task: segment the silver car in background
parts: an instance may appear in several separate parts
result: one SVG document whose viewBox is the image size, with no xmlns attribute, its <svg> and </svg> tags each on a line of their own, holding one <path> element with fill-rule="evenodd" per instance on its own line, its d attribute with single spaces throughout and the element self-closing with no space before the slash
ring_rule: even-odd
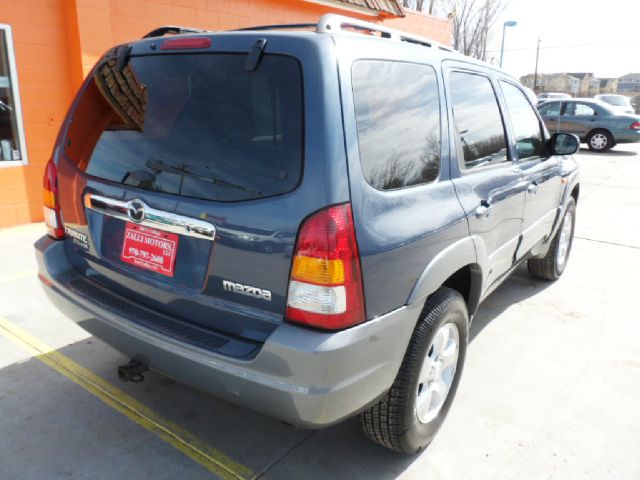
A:
<svg viewBox="0 0 640 480">
<path fill-rule="evenodd" d="M 599 94 L 594 96 L 595 99 L 602 101 L 608 104 L 616 113 L 623 114 L 635 114 L 635 110 L 631 103 L 630 98 L 626 96 L 617 94 Z"/>
</svg>

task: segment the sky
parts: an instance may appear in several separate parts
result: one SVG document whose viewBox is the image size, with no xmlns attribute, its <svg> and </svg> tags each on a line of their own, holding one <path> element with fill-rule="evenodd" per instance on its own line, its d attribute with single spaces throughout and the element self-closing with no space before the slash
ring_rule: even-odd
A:
<svg viewBox="0 0 640 480">
<path fill-rule="evenodd" d="M 537 38 L 541 37 L 538 73 L 570 72 L 592 72 L 598 77 L 616 77 L 633 72 L 640 73 L 640 0 L 504 0 L 508 5 L 498 19 L 493 34 L 488 61 L 494 57 L 497 64 L 500 56 L 500 44 L 504 21 L 517 21 L 517 26 L 506 28 L 503 68 L 509 73 L 517 77 L 534 72 Z"/>
</svg>

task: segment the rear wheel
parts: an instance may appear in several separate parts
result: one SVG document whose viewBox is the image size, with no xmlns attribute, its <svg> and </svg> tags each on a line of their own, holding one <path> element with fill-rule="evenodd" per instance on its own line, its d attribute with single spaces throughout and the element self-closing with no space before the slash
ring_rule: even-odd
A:
<svg viewBox="0 0 640 480">
<path fill-rule="evenodd" d="M 588 135 L 587 142 L 590 150 L 595 151 L 604 151 L 608 150 L 614 146 L 613 137 L 608 131 L 604 130 L 595 130 Z"/>
<path fill-rule="evenodd" d="M 535 278 L 545 280 L 557 280 L 562 274 L 567 264 L 572 245 L 575 225 L 575 201 L 572 197 L 568 202 L 562 222 L 545 257 L 538 259 L 529 259 L 527 263 L 528 269 L 531 275 Z"/>
<path fill-rule="evenodd" d="M 407 454 L 417 453 L 432 441 L 447 414 L 456 392 L 465 358 L 468 336 L 468 315 L 465 302 L 459 293 L 444 286 L 428 298 L 409 345 L 399 372 L 391 388 L 382 400 L 361 414 L 361 424 L 366 435 L 372 440 L 390 449 Z"/>
</svg>

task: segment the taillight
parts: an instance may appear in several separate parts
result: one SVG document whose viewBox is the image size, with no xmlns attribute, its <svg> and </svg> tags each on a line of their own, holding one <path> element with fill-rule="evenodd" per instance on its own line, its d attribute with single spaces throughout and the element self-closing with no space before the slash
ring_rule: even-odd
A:
<svg viewBox="0 0 640 480">
<path fill-rule="evenodd" d="M 300 229 L 294 254 L 288 293 L 286 315 L 288 321 L 328 330 L 335 330 L 345 328 L 363 322 L 365 318 L 365 312 L 360 261 L 353 222 L 351 207 L 348 203 L 327 208 L 316 213 L 304 221 Z"/>
<path fill-rule="evenodd" d="M 640 130 L 640 121 L 638 121 L 633 123 L 632 123 L 629 128 L 632 129 L 636 130 Z"/>
<path fill-rule="evenodd" d="M 45 168 L 43 182 L 43 204 L 44 218 L 48 235 L 55 239 L 63 239 L 65 235 L 60 213 L 60 207 L 58 195 L 58 191 L 57 170 L 55 164 L 51 158 Z"/>
</svg>

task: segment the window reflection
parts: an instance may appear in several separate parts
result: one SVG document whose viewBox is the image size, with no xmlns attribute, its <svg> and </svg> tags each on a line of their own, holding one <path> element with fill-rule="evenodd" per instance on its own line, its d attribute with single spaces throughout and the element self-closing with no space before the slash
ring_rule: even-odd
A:
<svg viewBox="0 0 640 480">
<path fill-rule="evenodd" d="M 299 64 L 294 58 L 276 55 L 265 55 L 256 72 L 244 70 L 245 54 L 169 54 L 126 58 L 119 49 L 113 49 L 96 70 L 76 108 L 65 144 L 65 153 L 90 175 L 143 189 L 212 200 L 233 201 L 265 197 L 288 192 L 297 186 L 302 170 L 302 82 Z"/>
<path fill-rule="evenodd" d="M 491 163 L 497 163 L 507 160 L 508 156 L 507 152 L 504 128 L 494 91 L 488 78 L 480 75 L 461 72 L 452 72 L 449 77 L 449 85 L 452 101 L 454 118 L 464 158 L 464 164 L 466 169 Z"/>
<path fill-rule="evenodd" d="M 383 61 L 359 61 L 353 65 L 352 79 L 361 165 L 366 181 L 376 188 L 386 190 L 431 182 L 438 176 L 440 159 L 440 119 L 438 87 L 434 70 L 429 66 L 407 63 Z"/>
<path fill-rule="evenodd" d="M 502 81 L 500 83 L 505 99 L 516 141 L 516 149 L 520 159 L 543 155 L 545 149 L 542 134 L 541 127 L 537 117 L 523 92 L 513 85 Z"/>
</svg>

